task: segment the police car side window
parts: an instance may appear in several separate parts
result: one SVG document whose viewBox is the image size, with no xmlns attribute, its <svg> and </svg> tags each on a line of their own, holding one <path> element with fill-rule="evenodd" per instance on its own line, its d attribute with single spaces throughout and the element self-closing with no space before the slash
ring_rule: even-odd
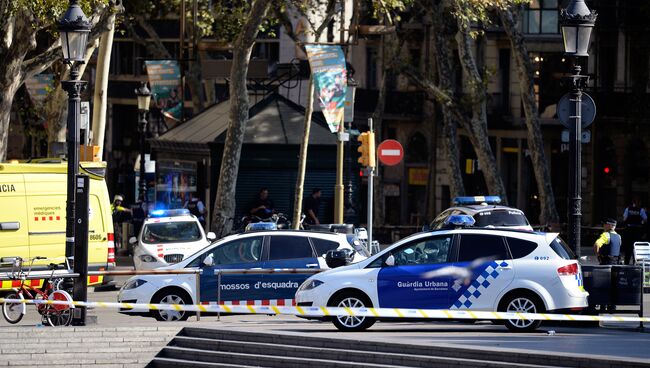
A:
<svg viewBox="0 0 650 368">
<path fill-rule="evenodd" d="M 448 258 L 453 238 L 452 234 L 447 236 L 443 236 L 431 237 L 414 241 L 404 245 L 392 253 L 395 259 L 395 266 L 414 265 L 435 264 L 448 262 Z"/>
<path fill-rule="evenodd" d="M 213 254 L 213 260 L 215 265 L 223 265 L 243 263 L 259 262 L 261 255 L 263 240 L 263 236 L 258 237 L 250 237 L 234 240 L 216 247 L 197 258 L 188 266 L 193 267 L 200 267 L 202 262 L 209 254 Z"/>
<path fill-rule="evenodd" d="M 500 260 L 510 259 L 509 253 L 508 253 L 503 240 L 500 236 L 477 234 L 462 234 L 461 236 L 459 253 L 458 258 L 458 262 L 471 262 L 480 258 L 492 258 Z"/>
<path fill-rule="evenodd" d="M 333 241 L 317 238 L 312 238 L 314 237 L 310 238 L 314 247 L 316 251 L 317 256 L 322 256 L 326 254 L 329 250 L 334 250 L 338 248 L 340 244 L 334 241 Z"/>
<path fill-rule="evenodd" d="M 532 253 L 537 247 L 537 243 L 516 238 L 506 237 L 507 242 L 511 253 L 514 259 L 522 258 Z"/>
<path fill-rule="evenodd" d="M 271 237 L 269 255 L 269 260 L 293 259 L 314 257 L 312 249 L 307 237 L 301 236 L 278 236 L 272 235 Z"/>
</svg>

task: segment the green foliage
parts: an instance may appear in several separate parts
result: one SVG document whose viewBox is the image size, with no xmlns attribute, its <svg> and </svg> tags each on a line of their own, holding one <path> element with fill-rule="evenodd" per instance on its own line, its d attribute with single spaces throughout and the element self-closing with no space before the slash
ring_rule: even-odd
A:
<svg viewBox="0 0 650 368">
<path fill-rule="evenodd" d="M 453 14 L 460 22 L 469 26 L 472 24 L 483 23 L 490 23 L 490 13 L 497 8 L 507 8 L 525 4 L 529 4 L 531 0 L 450 0 L 454 7 Z"/>
<path fill-rule="evenodd" d="M 69 5 L 69 0 L 4 0 L 10 5 L 6 9 L 3 18 L 7 20 L 7 16 L 13 16 L 21 12 L 27 12 L 33 14 L 35 21 L 34 27 L 45 28 L 55 25 L 57 20 L 62 16 Z M 108 3 L 108 0 L 83 0 L 79 3 L 85 14 L 89 15 L 93 13 L 93 9 L 96 9 L 98 5 Z"/>
</svg>

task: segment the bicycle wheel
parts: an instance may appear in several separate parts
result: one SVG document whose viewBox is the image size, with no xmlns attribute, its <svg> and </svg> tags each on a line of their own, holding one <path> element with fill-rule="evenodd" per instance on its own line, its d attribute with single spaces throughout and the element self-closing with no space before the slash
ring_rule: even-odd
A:
<svg viewBox="0 0 650 368">
<path fill-rule="evenodd" d="M 54 304 L 49 306 L 47 311 L 45 315 L 47 321 L 50 326 L 66 326 L 70 325 L 72 318 L 72 308 L 70 305 L 58 304 Z M 55 290 L 48 298 L 48 300 L 65 301 L 72 302 L 72 298 L 66 291 L 60 290 Z"/>
<path fill-rule="evenodd" d="M 26 305 L 21 302 L 4 302 L 2 308 L 3 315 L 6 321 L 12 324 L 16 324 L 22 319 L 26 312 Z M 5 296 L 5 299 L 17 299 L 24 300 L 24 297 L 20 294 L 16 292 L 11 292 Z"/>
</svg>

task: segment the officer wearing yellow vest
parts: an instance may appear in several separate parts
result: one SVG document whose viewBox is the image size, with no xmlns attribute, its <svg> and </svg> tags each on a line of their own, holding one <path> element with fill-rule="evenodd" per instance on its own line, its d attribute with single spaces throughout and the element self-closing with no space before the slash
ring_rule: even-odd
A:
<svg viewBox="0 0 650 368">
<path fill-rule="evenodd" d="M 612 265 L 619 264 L 620 260 L 621 242 L 622 244 L 621 237 L 615 230 L 617 222 L 613 219 L 609 218 L 604 222 L 604 231 L 596 241 L 594 244 L 594 250 L 599 260 L 599 264 L 604 265 Z"/>
<path fill-rule="evenodd" d="M 121 195 L 115 195 L 111 208 L 112 217 L 114 225 L 115 239 L 115 248 L 121 248 L 122 244 L 122 224 L 126 219 L 125 217 L 127 213 L 130 214 L 133 212 L 130 209 L 122 206 L 123 198 Z"/>
</svg>

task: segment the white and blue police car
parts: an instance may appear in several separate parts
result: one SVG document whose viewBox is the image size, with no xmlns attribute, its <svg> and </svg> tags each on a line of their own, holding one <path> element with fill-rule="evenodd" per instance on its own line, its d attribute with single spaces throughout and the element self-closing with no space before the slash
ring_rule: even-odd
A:
<svg viewBox="0 0 650 368">
<path fill-rule="evenodd" d="M 437 230 L 445 227 L 449 217 L 455 215 L 467 215 L 473 217 L 475 221 L 474 227 L 496 228 L 534 231 L 522 210 L 516 208 L 500 205 L 502 201 L 499 196 L 464 196 L 453 198 L 453 206 L 441 212 L 429 225 L 424 228 L 425 231 L 432 230 Z"/>
<path fill-rule="evenodd" d="M 186 209 L 179 209 L 163 210 L 153 210 L 144 222 L 138 238 L 132 236 L 128 241 L 134 246 L 133 253 L 133 262 L 136 270 L 145 270 L 163 267 L 180 262 L 186 257 L 207 246 L 216 239 L 216 235 L 211 232 L 205 233 L 198 219 Z"/>
<path fill-rule="evenodd" d="M 366 251 L 352 235 L 326 232 L 279 230 L 253 231 L 225 237 L 189 256 L 177 264 L 160 268 L 160 270 L 171 270 L 191 268 L 200 270 L 200 293 L 197 293 L 195 274 L 151 275 L 140 275 L 130 278 L 121 288 L 118 295 L 118 301 L 127 303 L 180 304 L 215 304 L 219 302 L 228 305 L 295 305 L 294 295 L 298 287 L 310 274 L 223 274 L 219 277 L 214 273 L 217 269 L 285 269 L 329 268 L 324 256 L 330 251 L 337 251 L 344 256 L 345 264 L 362 261 L 367 258 Z M 152 316 L 161 321 L 185 320 L 189 315 L 187 311 L 153 311 L 138 309 L 122 309 L 120 313 Z"/>
<path fill-rule="evenodd" d="M 524 231 L 474 228 L 462 226 L 452 226 L 446 229 L 415 234 L 396 243 L 364 261 L 324 272 L 310 277 L 301 285 L 296 294 L 297 306 L 369 307 L 390 308 L 451 309 L 489 311 L 510 311 L 534 313 L 582 309 L 587 306 L 588 293 L 584 291 L 580 266 L 571 250 L 556 233 L 539 233 Z M 366 317 L 339 316 L 329 318 L 340 331 L 362 331 L 373 325 L 377 319 Z M 506 320 L 505 325 L 512 331 L 530 331 L 540 326 L 540 320 Z M 448 225 L 474 224 L 473 218 L 459 214 L 448 219 Z M 459 268 L 469 271 L 464 278 L 435 270 Z"/>
</svg>

